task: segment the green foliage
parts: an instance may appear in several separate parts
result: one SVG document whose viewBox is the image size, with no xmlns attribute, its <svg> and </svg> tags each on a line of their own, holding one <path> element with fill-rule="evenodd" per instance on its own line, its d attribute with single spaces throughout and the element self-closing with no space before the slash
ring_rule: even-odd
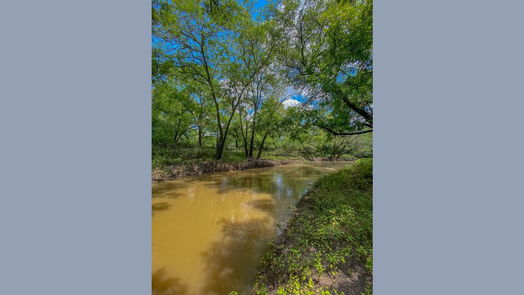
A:
<svg viewBox="0 0 524 295">
<path fill-rule="evenodd" d="M 283 45 L 278 55 L 286 67 L 285 74 L 296 86 L 306 89 L 312 101 L 316 101 L 320 107 L 309 111 L 307 115 L 309 122 L 316 126 L 323 126 L 334 132 L 349 132 L 372 126 L 372 3 L 368 1 L 359 1 L 353 4 L 346 2 L 339 3 L 335 1 L 313 1 L 305 5 L 299 0 L 283 0 L 281 9 L 276 11 L 277 27 L 282 37 Z"/>
<path fill-rule="evenodd" d="M 318 284 L 318 279 L 322 276 L 327 276 L 335 274 L 350 273 L 355 270 L 347 265 L 360 265 L 364 270 L 360 275 L 365 278 L 364 285 L 370 290 L 370 281 L 372 270 L 372 159 L 361 159 L 349 168 L 327 176 L 321 179 L 304 198 L 299 205 L 298 214 L 293 217 L 283 237 L 279 243 L 275 243 L 263 259 L 255 290 L 262 295 L 270 289 L 277 290 L 277 294 L 341 294 L 339 290 L 330 289 Z"/>
<path fill-rule="evenodd" d="M 207 150 L 214 149 L 212 159 L 221 160 L 236 158 L 238 149 L 244 152 L 243 158 L 326 158 L 331 160 L 369 157 L 372 153 L 370 133 L 352 140 L 337 136 L 357 131 L 369 131 L 372 126 L 372 2 L 368 1 L 346 1 L 324 0 L 304 2 L 300 0 L 283 0 L 281 5 L 269 4 L 254 17 L 255 2 L 232 0 L 211 1 L 201 0 L 152 0 L 152 31 L 154 42 L 152 57 L 152 135 L 154 167 L 176 162 L 208 158 Z M 289 89 L 300 90 L 307 100 L 298 106 L 284 107 L 283 101 L 289 98 Z M 198 153 L 185 153 L 187 149 L 206 150 L 205 158 Z"/>
<path fill-rule="evenodd" d="M 160 168 L 172 165 L 215 160 L 227 162 L 239 162 L 252 157 L 282 160 L 323 158 L 332 160 L 372 157 L 372 133 L 340 137 L 354 132 L 373 130 L 373 109 L 372 2 L 368 0 L 358 1 L 320 0 L 313 1 L 287 0 L 267 5 L 256 17 L 252 14 L 256 1 L 220 0 L 152 0 L 152 32 L 154 43 L 152 54 L 152 120 L 153 168 Z M 257 294 L 269 294 L 270 289 L 278 294 L 343 294 L 336 290 L 320 286 L 317 278 L 344 273 L 349 262 L 363 266 L 365 277 L 370 277 L 372 272 L 371 223 L 371 196 L 372 160 L 360 160 L 349 169 L 333 174 L 319 181 L 304 200 L 299 214 L 292 219 L 283 244 L 275 244 L 264 260 L 261 274 L 257 282 Z M 290 89 L 300 91 L 305 100 L 298 106 L 283 106 Z M 371 294 L 371 288 L 362 291 Z"/>
</svg>

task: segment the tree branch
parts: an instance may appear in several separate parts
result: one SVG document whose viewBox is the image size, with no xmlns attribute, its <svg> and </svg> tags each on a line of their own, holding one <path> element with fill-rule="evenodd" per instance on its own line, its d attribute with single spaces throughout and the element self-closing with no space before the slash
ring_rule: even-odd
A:
<svg viewBox="0 0 524 295">
<path fill-rule="evenodd" d="M 313 125 L 321 128 L 336 136 L 346 136 L 362 134 L 373 132 L 373 129 L 359 131 L 351 132 L 338 132 L 331 129 L 325 126 L 318 124 L 313 124 Z"/>
</svg>

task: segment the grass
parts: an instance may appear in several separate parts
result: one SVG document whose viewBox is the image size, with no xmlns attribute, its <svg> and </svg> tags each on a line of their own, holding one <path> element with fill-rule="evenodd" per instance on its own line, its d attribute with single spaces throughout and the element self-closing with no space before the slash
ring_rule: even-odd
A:
<svg viewBox="0 0 524 295">
<path fill-rule="evenodd" d="M 255 286 L 255 294 L 291 294 L 295 295 L 318 294 L 326 295 L 331 294 L 371 294 L 372 268 L 372 159 L 361 159 L 350 167 L 327 176 L 318 181 L 310 191 L 297 205 L 297 210 L 284 232 L 271 247 L 263 259 Z"/>
</svg>

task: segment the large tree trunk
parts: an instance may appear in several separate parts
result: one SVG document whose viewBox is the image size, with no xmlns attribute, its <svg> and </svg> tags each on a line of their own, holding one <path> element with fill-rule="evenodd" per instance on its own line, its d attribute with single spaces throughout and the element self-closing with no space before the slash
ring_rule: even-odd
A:
<svg viewBox="0 0 524 295">
<path fill-rule="evenodd" d="M 236 110 L 233 110 L 233 113 L 230 118 L 225 128 L 223 137 L 221 138 L 221 142 L 218 150 L 217 151 L 217 158 L 215 159 L 220 160 L 222 157 L 223 151 L 225 146 L 229 129 L 230 125 L 230 123 L 234 115 L 234 111 Z"/>
<path fill-rule="evenodd" d="M 202 138 L 202 129 L 200 125 L 198 125 L 198 144 L 201 149 L 203 145 Z"/>
<path fill-rule="evenodd" d="M 262 153 L 263 147 L 264 145 L 269 132 L 266 132 L 259 147 L 258 153 L 257 155 L 257 159 L 260 159 Z"/>
<path fill-rule="evenodd" d="M 217 145 L 216 150 L 216 154 L 215 159 L 217 160 L 221 160 L 223 152 L 223 150 L 224 146 L 222 142 L 220 142 L 223 140 L 220 140 L 220 141 Z"/>
</svg>

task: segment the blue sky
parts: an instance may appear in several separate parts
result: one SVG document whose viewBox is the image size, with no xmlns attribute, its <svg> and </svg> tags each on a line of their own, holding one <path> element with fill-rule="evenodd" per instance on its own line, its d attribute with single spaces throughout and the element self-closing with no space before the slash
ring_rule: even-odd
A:
<svg viewBox="0 0 524 295">
<path fill-rule="evenodd" d="M 280 0 L 254 0 L 254 8 L 251 12 L 252 15 L 254 19 L 255 18 L 260 16 L 260 10 L 266 6 L 268 4 L 272 2 L 275 3 L 279 1 Z M 153 35 L 152 40 L 152 46 L 155 47 L 159 47 L 162 45 L 160 39 L 156 38 Z"/>
<path fill-rule="evenodd" d="M 290 100 L 289 105 L 293 105 L 298 102 L 299 103 L 303 103 L 307 101 L 307 98 L 301 94 L 294 88 L 292 86 L 288 86 L 284 95 L 281 101 Z M 254 18 L 260 17 L 260 12 L 264 7 L 270 3 L 276 3 L 280 0 L 254 0 L 254 6 L 251 12 Z M 153 36 L 152 39 L 152 47 L 161 47 L 163 44 L 162 40 Z"/>
<path fill-rule="evenodd" d="M 258 0 L 256 1 L 255 2 L 255 6 L 254 4 L 255 8 L 257 8 L 258 9 L 263 7 L 269 2 L 266 0 Z"/>
<path fill-rule="evenodd" d="M 261 9 L 267 5 L 270 1 L 266 0 L 255 0 L 254 9 L 255 10 L 251 12 L 254 18 L 258 17 L 260 9 Z"/>
</svg>

